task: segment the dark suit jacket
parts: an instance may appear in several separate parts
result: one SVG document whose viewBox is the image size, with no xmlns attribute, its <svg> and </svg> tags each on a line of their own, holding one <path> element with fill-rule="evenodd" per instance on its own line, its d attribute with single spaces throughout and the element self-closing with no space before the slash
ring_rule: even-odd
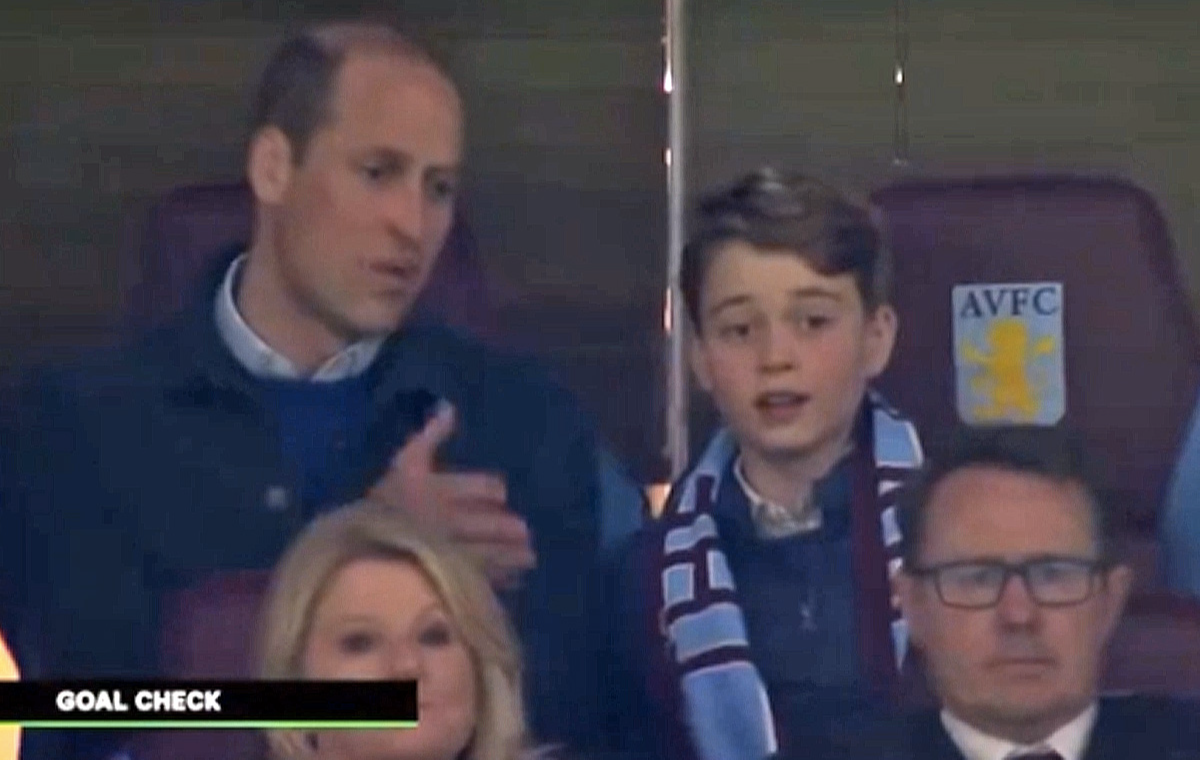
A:
<svg viewBox="0 0 1200 761">
<path fill-rule="evenodd" d="M 1168 698 L 1136 696 L 1100 700 L 1098 717 L 1084 755 L 1088 759 L 1200 759 L 1200 704 Z M 847 758 L 932 759 L 963 759 L 962 754 L 944 730 L 937 711 L 933 710 L 898 719 L 877 723 L 873 728 L 849 727 L 834 744 L 834 756 Z M 781 755 L 793 756 L 787 749 L 781 749 Z"/>
</svg>

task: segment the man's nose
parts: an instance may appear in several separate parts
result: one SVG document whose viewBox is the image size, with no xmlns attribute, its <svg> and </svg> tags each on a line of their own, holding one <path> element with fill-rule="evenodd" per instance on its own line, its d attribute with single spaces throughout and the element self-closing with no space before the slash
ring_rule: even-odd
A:
<svg viewBox="0 0 1200 761">
<path fill-rule="evenodd" d="M 1016 626 L 1027 625 L 1035 620 L 1039 612 L 1039 607 L 1025 581 L 1020 575 L 1014 574 L 1005 581 L 997 606 L 997 613 L 1002 623 Z"/>
<path fill-rule="evenodd" d="M 404 183 L 388 196 L 386 210 L 389 221 L 395 233 L 414 243 L 421 241 L 425 217 L 425 195 L 423 186 L 418 182 L 409 181 Z"/>
</svg>

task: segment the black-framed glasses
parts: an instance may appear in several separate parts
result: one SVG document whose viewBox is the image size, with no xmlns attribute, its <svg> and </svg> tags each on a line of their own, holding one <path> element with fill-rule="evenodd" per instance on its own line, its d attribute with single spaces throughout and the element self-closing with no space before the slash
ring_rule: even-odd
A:
<svg viewBox="0 0 1200 761">
<path fill-rule="evenodd" d="M 1044 607 L 1062 607 L 1080 604 L 1093 594 L 1098 579 L 1108 565 L 1101 560 L 1071 557 L 1045 557 L 1014 564 L 999 561 L 983 560 L 960 561 L 921 567 L 909 567 L 906 573 L 919 578 L 931 579 L 942 603 L 951 607 L 971 609 L 987 609 L 997 605 L 1012 576 L 1020 576 L 1033 601 Z"/>
</svg>

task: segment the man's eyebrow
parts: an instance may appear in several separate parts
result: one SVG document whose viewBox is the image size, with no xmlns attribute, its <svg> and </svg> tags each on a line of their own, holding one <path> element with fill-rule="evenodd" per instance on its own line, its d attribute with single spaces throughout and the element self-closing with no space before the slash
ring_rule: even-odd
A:
<svg viewBox="0 0 1200 761">
<path fill-rule="evenodd" d="M 362 148 L 355 153 L 362 156 L 381 157 L 404 162 L 408 162 L 412 161 L 412 156 L 406 151 L 389 146 L 383 145 L 370 145 Z"/>
<path fill-rule="evenodd" d="M 358 154 L 359 159 L 379 159 L 402 166 L 410 166 L 414 161 L 413 156 L 406 151 L 388 146 L 373 146 L 362 149 Z M 444 165 L 436 165 L 428 167 L 427 173 L 446 174 L 456 176 L 461 173 L 461 164 L 456 163 Z"/>
</svg>

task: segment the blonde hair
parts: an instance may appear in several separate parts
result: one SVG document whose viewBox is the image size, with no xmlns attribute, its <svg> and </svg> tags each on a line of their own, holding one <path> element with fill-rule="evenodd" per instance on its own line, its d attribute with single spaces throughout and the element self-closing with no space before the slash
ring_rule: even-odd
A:
<svg viewBox="0 0 1200 761">
<path fill-rule="evenodd" d="M 333 578 L 348 564 L 363 559 L 389 559 L 414 563 L 426 576 L 468 649 L 477 683 L 477 724 L 463 758 L 513 759 L 526 755 L 526 728 L 521 696 L 521 662 L 516 640 L 506 615 L 481 572 L 455 549 L 418 531 L 410 521 L 396 511 L 362 501 L 315 520 L 293 544 L 274 571 L 261 618 L 261 676 L 266 679 L 304 679 L 303 658 L 315 611 Z M 315 758 L 314 749 L 303 732 L 280 730 L 266 733 L 274 758 Z"/>
</svg>

